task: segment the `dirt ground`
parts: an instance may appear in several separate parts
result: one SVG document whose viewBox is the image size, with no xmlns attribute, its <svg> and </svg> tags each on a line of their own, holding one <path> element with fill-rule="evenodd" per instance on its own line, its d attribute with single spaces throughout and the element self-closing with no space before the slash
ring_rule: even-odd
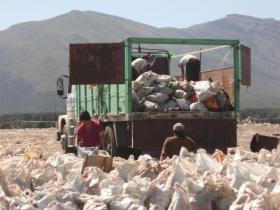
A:
<svg viewBox="0 0 280 210">
<path fill-rule="evenodd" d="M 47 129 L 0 129 L 0 157 L 4 158 L 4 157 L 16 155 L 23 155 L 27 149 L 31 149 L 42 152 L 43 158 L 47 158 L 50 155 L 57 153 L 62 153 L 60 143 L 56 139 L 56 128 L 49 128 Z M 257 133 L 270 136 L 275 135 L 279 137 L 280 135 L 280 124 L 271 124 L 267 123 L 259 124 L 248 123 L 238 124 L 238 145 L 243 145 L 247 148 L 253 135 Z"/>
</svg>

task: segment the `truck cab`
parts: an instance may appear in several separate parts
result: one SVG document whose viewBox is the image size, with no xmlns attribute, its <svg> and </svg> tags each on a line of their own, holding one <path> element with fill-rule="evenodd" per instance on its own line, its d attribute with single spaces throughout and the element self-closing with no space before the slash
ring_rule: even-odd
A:
<svg viewBox="0 0 280 210">
<path fill-rule="evenodd" d="M 187 134 L 196 141 L 198 145 L 211 153 L 217 148 L 226 152 L 228 147 L 233 147 L 237 145 L 237 119 L 240 106 L 239 95 L 240 85 L 250 85 L 250 48 L 240 44 L 238 40 L 181 39 L 153 38 L 141 38 L 133 37 L 118 43 L 98 43 L 70 44 L 69 61 L 69 87 L 58 85 L 58 94 L 63 95 L 68 92 L 66 102 L 67 110 L 65 115 L 59 118 L 58 127 L 63 147 L 67 151 L 74 145 L 75 133 L 74 131 L 78 124 L 78 116 L 81 111 L 86 110 L 104 126 L 103 148 L 107 150 L 112 156 L 116 155 L 125 156 L 132 154 L 148 153 L 158 158 L 165 137 L 172 135 L 172 125 L 178 122 L 185 124 Z M 218 81 L 228 95 L 233 106 L 233 110 L 229 111 L 207 112 L 177 110 L 173 111 L 147 111 L 141 112 L 133 110 L 132 93 L 132 84 L 136 77 L 131 66 L 133 59 L 151 54 L 156 58 L 152 70 L 159 75 L 171 75 L 179 80 L 183 80 L 178 73 L 174 73 L 171 59 L 179 55 L 168 50 L 165 46 L 175 46 L 172 50 L 179 46 L 209 46 L 213 48 L 226 47 L 232 51 L 232 65 L 213 69 L 202 69 L 200 76 L 201 80 L 209 80 Z M 209 51 L 199 49 L 200 55 Z M 150 47 L 140 47 L 145 44 Z"/>
</svg>

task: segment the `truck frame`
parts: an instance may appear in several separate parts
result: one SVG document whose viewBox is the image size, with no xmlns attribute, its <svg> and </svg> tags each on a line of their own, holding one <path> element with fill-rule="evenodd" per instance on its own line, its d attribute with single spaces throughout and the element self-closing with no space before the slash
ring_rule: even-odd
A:
<svg viewBox="0 0 280 210">
<path fill-rule="evenodd" d="M 250 85 L 250 48 L 240 44 L 239 40 L 194 39 L 152 38 L 140 38 L 135 37 L 127 39 L 120 43 L 70 44 L 70 65 L 69 85 L 66 103 L 66 115 L 60 116 L 57 124 L 59 137 L 66 152 L 72 151 L 75 144 L 75 129 L 78 124 L 78 116 L 81 111 L 86 110 L 95 118 L 101 121 L 104 128 L 103 146 L 112 156 L 117 155 L 126 157 L 130 154 L 138 155 L 144 152 L 158 157 L 165 138 L 172 135 L 172 124 L 180 122 L 186 126 L 186 133 L 197 142 L 199 146 L 211 153 L 217 148 L 226 152 L 228 147 L 233 147 L 237 145 L 237 120 L 240 107 L 240 85 Z M 233 66 L 225 68 L 210 70 L 201 72 L 201 80 L 213 79 L 213 81 L 219 81 L 229 95 L 234 108 L 234 111 L 220 112 L 174 111 L 134 112 L 132 108 L 132 85 L 133 77 L 131 63 L 135 54 L 141 53 L 140 44 L 157 45 L 198 45 L 221 46 L 225 45 L 231 47 L 233 51 Z M 168 51 L 158 53 L 163 57 L 156 60 L 154 72 L 161 74 L 169 74 Z M 65 95 L 62 76 L 57 80 L 59 96 Z M 138 50 L 135 51 L 134 45 L 138 45 Z"/>
</svg>

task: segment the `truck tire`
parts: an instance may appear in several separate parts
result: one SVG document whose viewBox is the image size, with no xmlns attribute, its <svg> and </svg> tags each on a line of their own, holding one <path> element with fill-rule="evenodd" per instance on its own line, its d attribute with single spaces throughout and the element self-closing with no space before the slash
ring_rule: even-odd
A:
<svg viewBox="0 0 280 210">
<path fill-rule="evenodd" d="M 57 132 L 56 139 L 58 141 L 62 140 L 61 139 L 61 133 L 59 132 Z"/>
<path fill-rule="evenodd" d="M 66 126 L 63 127 L 63 132 L 64 138 L 61 138 L 61 143 L 63 151 L 66 153 L 68 145 L 68 134 Z"/>
<path fill-rule="evenodd" d="M 104 133 L 103 144 L 103 149 L 107 151 L 111 156 L 114 156 L 116 153 L 116 147 L 115 138 L 113 130 L 111 126 L 106 126 Z"/>
</svg>

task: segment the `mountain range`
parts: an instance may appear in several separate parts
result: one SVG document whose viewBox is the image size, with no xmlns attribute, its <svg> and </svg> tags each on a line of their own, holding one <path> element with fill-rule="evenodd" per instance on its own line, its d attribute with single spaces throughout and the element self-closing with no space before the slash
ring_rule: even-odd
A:
<svg viewBox="0 0 280 210">
<path fill-rule="evenodd" d="M 278 94 L 280 90 L 279 84 L 280 74 L 280 21 L 273 19 L 263 19 L 241 15 L 233 14 L 217 20 L 196 25 L 186 28 L 177 28 L 171 27 L 159 28 L 127 19 L 110 15 L 89 11 L 73 11 L 47 20 L 20 23 L 0 32 L 0 114 L 35 112 L 62 112 L 65 107 L 65 101 L 56 96 L 56 79 L 63 74 L 68 74 L 69 44 L 74 43 L 103 42 L 119 42 L 129 37 L 158 37 L 177 38 L 238 39 L 246 45 L 250 46 L 252 55 L 252 86 L 241 88 L 241 108 L 258 108 L 265 107 L 270 108 L 279 107 L 280 95 Z"/>
</svg>

